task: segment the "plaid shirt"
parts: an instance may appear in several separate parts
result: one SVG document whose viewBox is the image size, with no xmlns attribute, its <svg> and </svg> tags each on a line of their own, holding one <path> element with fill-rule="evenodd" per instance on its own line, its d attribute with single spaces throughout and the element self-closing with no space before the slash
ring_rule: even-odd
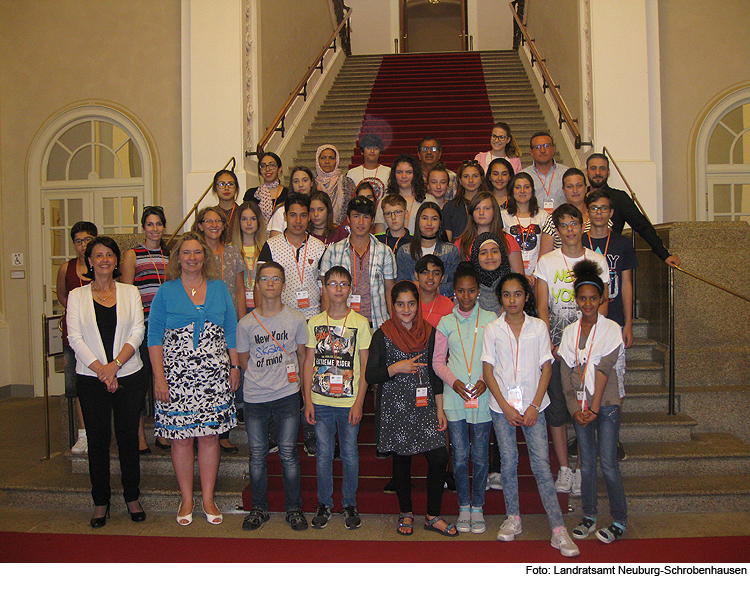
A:
<svg viewBox="0 0 750 591">
<path fill-rule="evenodd" d="M 369 277 L 371 304 L 372 326 L 373 330 L 377 330 L 390 316 L 388 310 L 386 299 L 385 280 L 394 280 L 397 274 L 395 258 L 391 250 L 370 233 L 370 257 Z M 342 241 L 329 245 L 321 260 L 320 272 L 323 276 L 332 266 L 341 266 L 345 268 L 351 273 L 350 236 Z"/>
</svg>

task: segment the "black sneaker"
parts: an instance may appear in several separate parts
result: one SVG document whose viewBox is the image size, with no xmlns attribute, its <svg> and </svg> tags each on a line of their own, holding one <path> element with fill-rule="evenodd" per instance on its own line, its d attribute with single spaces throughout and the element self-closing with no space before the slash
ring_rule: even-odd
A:
<svg viewBox="0 0 750 591">
<path fill-rule="evenodd" d="M 381 451 L 376 449 L 376 458 L 378 459 L 382 459 L 390 457 L 393 454 L 389 451 Z"/>
<path fill-rule="evenodd" d="M 242 526 L 242 530 L 251 531 L 259 529 L 262 525 L 270 519 L 269 511 L 257 508 L 253 508 L 243 521 Z"/>
<path fill-rule="evenodd" d="M 290 524 L 291 528 L 295 531 L 303 531 L 308 529 L 308 523 L 301 509 L 295 510 L 287 511 L 285 521 Z"/>
<path fill-rule="evenodd" d="M 617 453 L 618 461 L 624 461 L 627 457 L 627 455 L 621 442 L 618 441 L 617 449 Z"/>
<path fill-rule="evenodd" d="M 317 452 L 317 447 L 316 438 L 313 436 L 304 441 L 304 448 L 306 452 L 309 457 L 315 457 Z"/>
<path fill-rule="evenodd" d="M 245 425 L 244 410 L 243 408 L 239 408 L 236 412 L 237 421 L 238 425 Z"/>
<path fill-rule="evenodd" d="M 323 504 L 319 504 L 317 510 L 316 515 L 312 518 L 311 523 L 312 527 L 316 529 L 323 529 L 327 526 L 332 514 L 332 510 L 328 507 Z"/>
<path fill-rule="evenodd" d="M 577 437 L 573 436 L 568 439 L 567 443 L 568 449 L 568 457 L 578 457 L 578 450 Z"/>
<path fill-rule="evenodd" d="M 454 476 L 452 471 L 448 471 L 446 472 L 444 488 L 451 492 L 456 492 L 456 485 Z"/>
<path fill-rule="evenodd" d="M 393 478 L 391 478 L 385 486 L 383 490 L 384 493 L 389 494 L 394 494 L 396 493 L 395 482 Z"/>
<path fill-rule="evenodd" d="M 348 506 L 343 509 L 345 520 L 345 527 L 348 529 L 358 529 L 361 525 L 361 519 L 359 516 L 356 508 L 352 506 Z"/>
</svg>

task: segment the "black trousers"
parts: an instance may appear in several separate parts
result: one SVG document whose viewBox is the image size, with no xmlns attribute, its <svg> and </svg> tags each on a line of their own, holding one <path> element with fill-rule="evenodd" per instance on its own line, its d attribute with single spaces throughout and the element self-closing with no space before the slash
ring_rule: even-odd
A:
<svg viewBox="0 0 750 591">
<path fill-rule="evenodd" d="M 428 463 L 427 484 L 427 502 L 426 513 L 432 516 L 440 516 L 442 497 L 444 488 L 446 468 L 448 461 L 448 454 L 446 446 L 435 449 L 423 453 Z M 399 455 L 393 452 L 393 468 L 397 494 L 401 513 L 407 513 L 412 512 L 411 485 L 411 455 Z"/>
<path fill-rule="evenodd" d="M 130 376 L 118 377 L 118 390 L 113 393 L 108 392 L 106 386 L 95 377 L 77 374 L 77 389 L 86 428 L 88 444 L 89 469 L 94 504 L 99 506 L 108 504 L 111 498 L 110 475 L 110 449 L 112 416 L 118 449 L 124 498 L 125 502 L 131 502 L 139 499 L 140 461 L 138 438 L 139 418 L 145 402 L 146 372 L 142 369 Z"/>
</svg>

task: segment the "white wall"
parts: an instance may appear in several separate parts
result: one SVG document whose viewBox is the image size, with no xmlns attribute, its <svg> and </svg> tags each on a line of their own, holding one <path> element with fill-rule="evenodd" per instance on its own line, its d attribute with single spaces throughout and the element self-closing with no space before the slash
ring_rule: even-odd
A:
<svg viewBox="0 0 750 591">
<path fill-rule="evenodd" d="M 508 50 L 512 49 L 513 41 L 513 19 L 508 4 L 505 0 L 468 0 L 467 7 L 468 34 L 473 37 L 473 47 L 474 51 Z"/>
</svg>

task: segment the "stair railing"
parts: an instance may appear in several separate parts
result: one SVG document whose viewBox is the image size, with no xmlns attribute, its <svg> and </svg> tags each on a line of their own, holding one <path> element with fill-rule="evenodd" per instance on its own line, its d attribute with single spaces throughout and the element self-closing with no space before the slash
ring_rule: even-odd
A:
<svg viewBox="0 0 750 591">
<path fill-rule="evenodd" d="M 213 188 L 213 178 L 210 184 L 183 219 L 182 221 L 169 238 L 166 243 L 167 247 L 170 246 L 186 222 L 197 209 L 201 202 L 205 197 Z M 231 157 L 224 167 L 218 170 L 229 170 L 234 171 L 236 163 L 235 158 Z"/>
<path fill-rule="evenodd" d="M 318 69 L 322 75 L 324 71 L 324 58 L 328 51 L 336 51 L 336 38 L 341 30 L 346 26 L 346 36 L 350 35 L 350 19 L 353 8 L 348 8 L 341 21 L 333 33 L 298 84 L 266 130 L 257 145 L 255 151 L 245 151 L 245 157 L 254 156 L 262 157 L 265 152 L 265 148 L 274 134 L 280 132 L 283 139 L 285 132 L 285 117 L 298 98 L 302 97 L 305 102 L 307 98 L 307 85 L 312 74 Z"/>
<path fill-rule="evenodd" d="M 537 64 L 539 65 L 543 79 L 543 84 L 542 89 L 544 94 L 549 89 L 558 110 L 558 125 L 561 130 L 565 124 L 574 138 L 575 148 L 577 150 L 584 146 L 591 146 L 592 142 L 586 142 L 582 141 L 581 134 L 577 126 L 578 120 L 572 117 L 568 108 L 558 90 L 560 86 L 555 84 L 545 64 L 545 60 L 541 56 L 520 17 L 516 10 L 513 2 L 509 2 L 509 6 L 514 19 L 522 35 L 521 43 L 527 43 L 531 54 L 531 64 L 532 68 Z"/>
<path fill-rule="evenodd" d="M 724 286 L 718 284 L 700 275 L 687 270 L 678 265 L 674 267 L 667 265 L 668 273 L 669 341 L 668 345 L 669 349 L 668 395 L 668 415 L 676 415 L 676 395 L 675 360 L 675 269 L 687 275 L 750 303 L 750 298 L 736 292 Z M 638 200 L 635 193 L 610 152 L 605 145 L 602 151 L 612 163 L 626 186 L 634 202 L 643 215 L 651 223 L 646 212 Z M 636 308 L 636 287 L 635 274 L 633 274 L 633 304 L 634 316 Z M 636 232 L 632 231 L 633 246 L 635 250 Z"/>
</svg>

